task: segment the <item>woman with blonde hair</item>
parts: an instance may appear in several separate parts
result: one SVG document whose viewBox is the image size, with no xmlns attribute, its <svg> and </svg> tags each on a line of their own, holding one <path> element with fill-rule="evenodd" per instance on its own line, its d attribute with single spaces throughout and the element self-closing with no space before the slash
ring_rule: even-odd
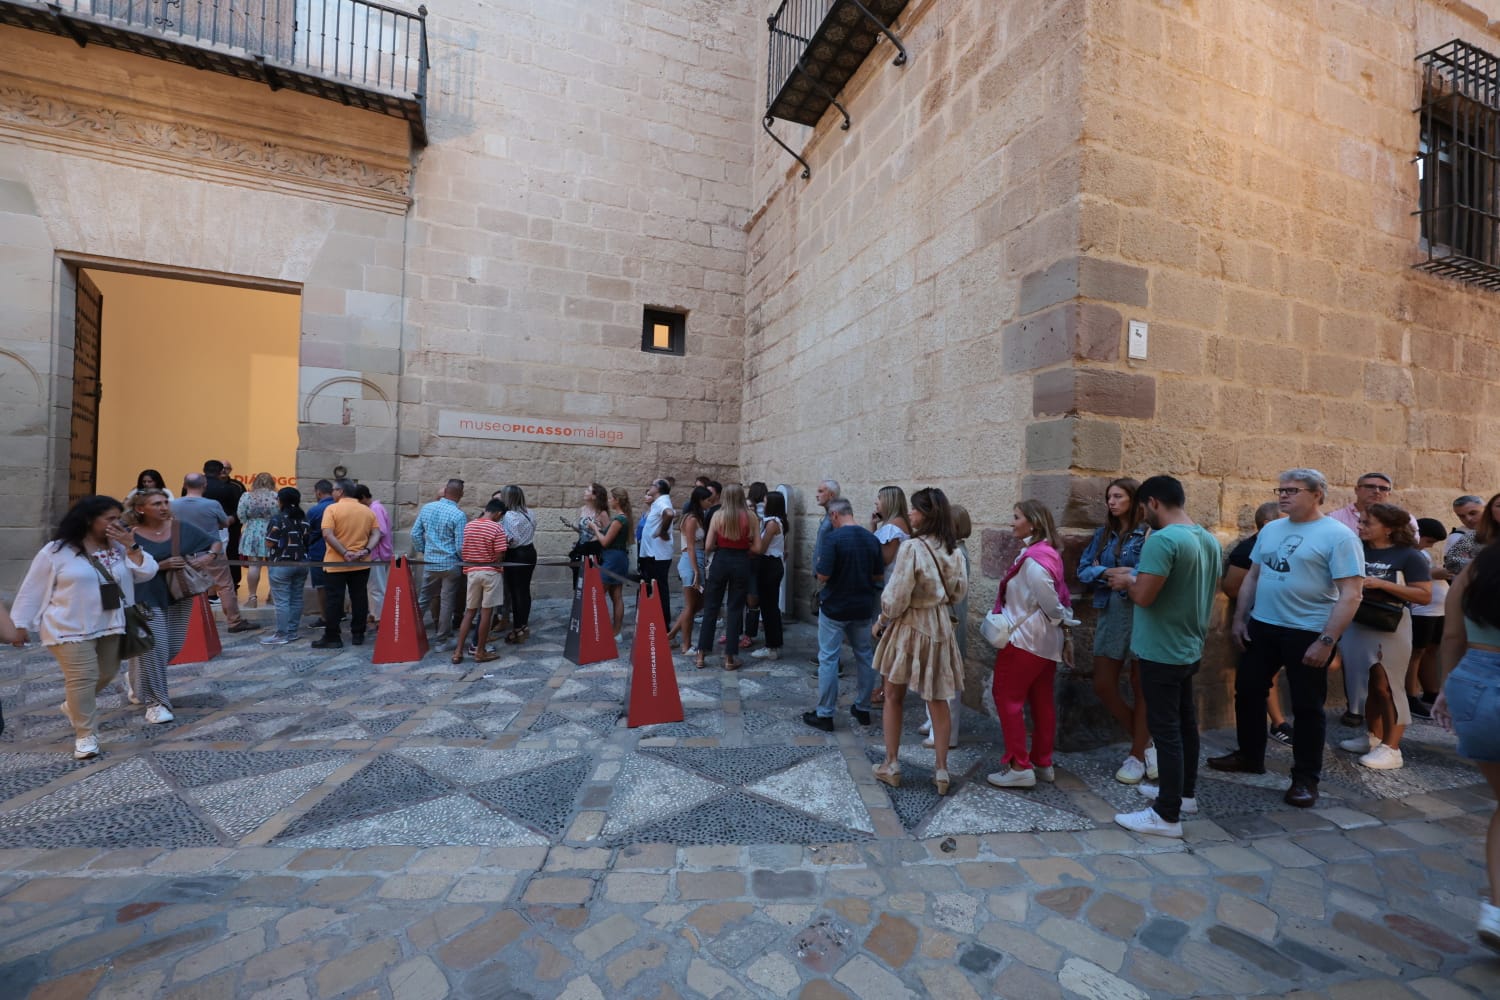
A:
<svg viewBox="0 0 1500 1000">
<path fill-rule="evenodd" d="M 240 558 L 250 563 L 246 575 L 247 597 L 246 607 L 255 609 L 258 605 L 257 593 L 261 577 L 261 567 L 267 560 L 266 533 L 270 521 L 280 510 L 275 479 L 269 472 L 260 472 L 253 477 L 250 490 L 240 496 L 235 513 L 241 527 L 239 547 Z"/>
<path fill-rule="evenodd" d="M 992 691 L 1003 732 L 1005 750 L 1000 771 L 987 775 L 988 783 L 1000 788 L 1032 788 L 1039 780 L 1054 781 L 1053 757 L 1056 723 L 1054 684 L 1057 661 L 1070 658 L 1066 628 L 1076 625 L 1060 553 L 1060 539 L 1051 514 L 1039 500 L 1026 499 L 1013 509 L 1012 534 L 1025 544 L 1002 580 L 993 612 L 1003 612 L 1013 625 L 1009 643 L 996 654 Z M 1028 751 L 1023 711 L 1030 707 L 1034 729 Z"/>
<path fill-rule="evenodd" d="M 609 494 L 608 503 L 609 520 L 604 527 L 596 520 L 588 520 L 584 522 L 602 547 L 603 580 L 612 608 L 612 627 L 617 643 L 622 637 L 624 618 L 624 586 L 629 574 L 629 545 L 633 532 L 633 520 L 629 491 L 616 486 Z"/>
<path fill-rule="evenodd" d="M 885 759 L 872 767 L 877 780 L 893 786 L 900 786 L 899 750 L 904 700 L 908 686 L 925 702 L 932 721 L 935 757 L 934 782 L 939 795 L 947 795 L 950 781 L 947 765 L 950 723 L 949 703 L 963 688 L 962 661 L 949 610 L 967 593 L 967 577 L 949 502 L 940 488 L 926 488 L 913 493 L 910 514 L 913 537 L 900 543 L 882 594 L 880 615 L 871 631 L 880 640 L 872 666 L 885 680 L 885 709 L 883 715 Z"/>
<path fill-rule="evenodd" d="M 126 672 L 131 700 L 146 705 L 145 716 L 147 723 L 158 724 L 174 721 L 173 709 L 168 690 L 168 663 L 182 651 L 189 628 L 194 598 L 190 595 L 174 600 L 169 587 L 170 574 L 191 564 L 206 569 L 201 557 L 219 547 L 218 538 L 185 521 L 173 518 L 169 499 L 164 490 L 146 489 L 132 492 L 124 519 L 134 530 L 134 541 L 158 563 L 159 571 L 153 579 L 136 584 L 136 602 L 146 605 L 156 642 L 152 649 L 127 663 Z"/>
<path fill-rule="evenodd" d="M 695 664 L 700 669 L 705 666 L 704 651 L 712 649 L 720 611 L 727 594 L 725 670 L 736 670 L 742 664 L 736 655 L 744 619 L 745 598 L 750 586 L 751 570 L 749 552 L 760 533 L 758 519 L 749 508 L 743 486 L 730 483 L 723 488 L 721 505 L 710 521 L 704 546 L 709 562 L 702 621 Z"/>
</svg>

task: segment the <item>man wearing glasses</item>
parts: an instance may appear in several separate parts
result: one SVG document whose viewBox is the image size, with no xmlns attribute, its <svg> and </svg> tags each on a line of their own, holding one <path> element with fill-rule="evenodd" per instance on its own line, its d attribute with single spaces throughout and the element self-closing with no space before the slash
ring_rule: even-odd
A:
<svg viewBox="0 0 1500 1000">
<path fill-rule="evenodd" d="M 1233 625 L 1233 639 L 1246 653 L 1235 679 L 1238 749 L 1207 762 L 1218 771 L 1260 774 L 1265 772 L 1267 702 L 1277 671 L 1286 668 L 1292 699 L 1294 719 L 1292 782 L 1283 799 L 1290 805 L 1307 809 L 1317 803 L 1326 728 L 1327 669 L 1341 635 L 1352 619 L 1362 597 L 1363 549 L 1356 534 L 1319 510 L 1328 490 L 1325 478 L 1314 469 L 1291 469 L 1281 475 L 1275 492 L 1279 508 L 1286 516 L 1263 526 L 1251 555 L 1252 566 L 1241 585 Z"/>
</svg>

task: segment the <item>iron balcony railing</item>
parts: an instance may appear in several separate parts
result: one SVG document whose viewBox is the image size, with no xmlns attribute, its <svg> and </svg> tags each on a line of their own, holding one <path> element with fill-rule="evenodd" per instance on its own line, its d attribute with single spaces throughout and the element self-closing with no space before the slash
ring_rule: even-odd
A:
<svg viewBox="0 0 1500 1000">
<path fill-rule="evenodd" d="M 428 65 L 425 6 L 412 13 L 367 0 L 48 0 L 0 0 L 0 22 L 70 37 L 80 45 L 97 44 L 266 83 L 274 89 L 292 89 L 408 119 L 418 140 L 424 140 L 425 84 Z"/>
<path fill-rule="evenodd" d="M 890 28 L 910 0 L 784 0 L 767 22 L 770 29 L 767 108 L 763 127 L 782 147 L 804 164 L 804 178 L 811 174 L 806 162 L 770 131 L 770 121 L 778 119 L 815 127 L 830 105 L 837 107 L 843 117 L 842 128 L 850 128 L 850 116 L 836 98 L 883 35 L 898 49 L 894 64 L 900 66 L 907 62 L 906 48 Z"/>
</svg>

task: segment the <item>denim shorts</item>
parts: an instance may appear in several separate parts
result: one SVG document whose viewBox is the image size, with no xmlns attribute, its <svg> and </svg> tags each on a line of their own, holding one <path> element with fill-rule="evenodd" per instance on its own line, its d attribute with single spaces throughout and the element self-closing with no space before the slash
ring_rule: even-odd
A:
<svg viewBox="0 0 1500 1000">
<path fill-rule="evenodd" d="M 688 551 L 682 551 L 678 563 L 678 574 L 684 586 L 688 586 L 693 581 L 693 557 Z M 703 560 L 700 554 L 697 577 L 700 586 L 707 581 L 703 565 Z"/>
<path fill-rule="evenodd" d="M 615 586 L 621 586 L 628 582 L 629 564 L 629 558 L 626 550 L 615 548 L 604 549 L 602 565 L 605 572 L 603 582 L 606 587 Z"/>
<path fill-rule="evenodd" d="M 1467 759 L 1487 763 L 1500 763 L 1500 706 L 1500 653 L 1484 650 L 1469 649 L 1446 680 L 1444 691 L 1448 707 L 1458 739 L 1458 753 Z"/>
</svg>

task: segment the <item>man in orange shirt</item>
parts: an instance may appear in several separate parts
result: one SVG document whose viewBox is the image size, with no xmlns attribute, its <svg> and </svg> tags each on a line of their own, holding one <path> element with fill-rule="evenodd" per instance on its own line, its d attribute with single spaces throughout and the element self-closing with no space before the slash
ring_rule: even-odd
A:
<svg viewBox="0 0 1500 1000">
<path fill-rule="evenodd" d="M 325 510 L 322 520 L 322 534 L 327 546 L 326 561 L 337 564 L 325 566 L 325 635 L 311 644 L 314 649 L 342 649 L 340 626 L 347 592 L 351 615 L 351 634 L 354 645 L 363 645 L 368 617 L 368 580 L 370 573 L 370 552 L 380 541 L 380 532 L 375 514 L 356 499 L 354 483 L 340 478 L 333 486 L 334 503 Z"/>
</svg>

